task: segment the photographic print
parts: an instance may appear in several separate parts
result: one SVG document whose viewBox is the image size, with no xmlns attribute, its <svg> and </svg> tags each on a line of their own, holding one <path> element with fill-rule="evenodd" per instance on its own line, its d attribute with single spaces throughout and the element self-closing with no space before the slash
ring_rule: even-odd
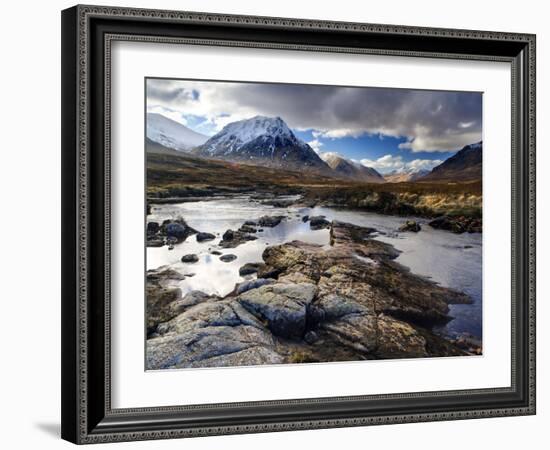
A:
<svg viewBox="0 0 550 450">
<path fill-rule="evenodd" d="M 482 354 L 482 93 L 391 88 L 147 78 L 145 84 L 146 217 L 145 222 L 146 262 L 146 370 L 151 370 L 376 360 L 401 358 L 474 357 Z"/>
</svg>

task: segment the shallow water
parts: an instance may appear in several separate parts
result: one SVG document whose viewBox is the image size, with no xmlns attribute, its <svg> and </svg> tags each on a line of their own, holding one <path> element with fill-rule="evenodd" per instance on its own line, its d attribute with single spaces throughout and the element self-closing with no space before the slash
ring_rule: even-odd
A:
<svg viewBox="0 0 550 450">
<path fill-rule="evenodd" d="M 460 235 L 433 229 L 427 225 L 424 219 L 389 216 L 365 212 L 322 207 L 308 208 L 275 208 L 243 196 L 238 197 L 165 205 L 154 205 L 148 220 L 160 222 L 169 218 L 183 217 L 190 226 L 200 231 L 214 233 L 217 237 L 213 241 L 198 243 L 193 235 L 170 251 L 167 247 L 147 248 L 147 270 L 169 265 L 184 274 L 195 274 L 178 283 L 183 292 L 198 290 L 223 296 L 232 291 L 235 284 L 254 276 L 241 277 L 238 273 L 239 268 L 247 262 L 262 262 L 261 255 L 266 246 L 297 240 L 324 245 L 329 243 L 329 230 L 311 231 L 308 223 L 302 222 L 302 215 L 325 215 L 328 220 L 336 220 L 374 228 L 382 232 L 375 238 L 390 243 L 402 252 L 396 261 L 410 268 L 413 273 L 425 276 L 440 284 L 469 294 L 475 302 L 471 305 L 450 305 L 451 314 L 455 319 L 437 331 L 449 336 L 455 336 L 466 332 L 481 339 L 482 295 L 482 234 L 464 234 Z M 262 232 L 256 233 L 257 240 L 247 242 L 233 249 L 221 249 L 217 245 L 226 229 L 236 230 L 247 220 L 254 220 L 264 215 L 284 215 L 288 218 L 273 228 L 264 227 Z M 398 233 L 396 229 L 408 219 L 418 220 L 423 229 L 417 233 Z M 218 256 L 210 254 L 210 250 L 218 250 L 225 254 L 235 254 L 237 259 L 228 263 L 222 262 Z M 180 261 L 182 256 L 194 252 L 199 258 L 198 263 L 186 264 Z"/>
</svg>

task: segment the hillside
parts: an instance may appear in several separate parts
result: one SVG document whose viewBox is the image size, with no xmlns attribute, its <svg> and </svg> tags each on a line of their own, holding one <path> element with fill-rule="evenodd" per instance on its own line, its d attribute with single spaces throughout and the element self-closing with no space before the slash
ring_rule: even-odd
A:
<svg viewBox="0 0 550 450">
<path fill-rule="evenodd" d="M 208 138 L 207 136 L 200 134 L 181 124 L 160 114 L 154 113 L 148 113 L 146 123 L 146 135 L 148 139 L 167 148 L 179 151 L 188 151 L 195 147 L 204 143 Z"/>
<path fill-rule="evenodd" d="M 482 176 L 482 142 L 465 146 L 464 148 L 435 168 L 427 175 L 417 180 L 422 182 L 431 181 L 462 182 L 466 181 L 481 180 Z"/>
<path fill-rule="evenodd" d="M 319 154 L 321 157 L 336 174 L 334 175 L 342 178 L 370 183 L 384 183 L 385 179 L 374 169 L 344 158 L 337 153 L 329 152 Z"/>
</svg>

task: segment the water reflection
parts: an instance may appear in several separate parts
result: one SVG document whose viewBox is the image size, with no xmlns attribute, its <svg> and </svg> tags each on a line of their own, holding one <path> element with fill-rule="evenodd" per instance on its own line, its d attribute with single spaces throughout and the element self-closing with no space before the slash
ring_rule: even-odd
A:
<svg viewBox="0 0 550 450">
<path fill-rule="evenodd" d="M 482 286 L 482 236 L 478 234 L 455 234 L 430 228 L 424 219 L 387 216 L 363 212 L 321 207 L 309 208 L 280 208 L 264 205 L 247 197 L 237 197 L 169 205 L 155 205 L 148 220 L 161 222 L 165 219 L 183 217 L 189 225 L 198 230 L 215 234 L 215 241 L 198 243 L 193 235 L 170 251 L 167 247 L 147 248 L 147 270 L 168 265 L 184 274 L 195 274 L 182 280 L 179 285 L 183 292 L 198 290 L 223 296 L 232 291 L 235 284 L 254 276 L 240 277 L 238 269 L 247 262 L 262 262 L 262 254 L 266 246 L 297 240 L 328 246 L 329 230 L 310 231 L 309 224 L 302 221 L 304 215 L 325 215 L 328 220 L 337 220 L 375 228 L 381 232 L 376 238 L 389 243 L 402 252 L 396 261 L 410 268 L 413 273 L 425 276 L 438 283 L 467 293 L 474 299 L 474 305 L 451 305 L 451 315 L 456 318 L 440 330 L 443 334 L 454 335 L 466 332 L 481 338 Z M 223 249 L 218 247 L 221 236 L 227 229 L 237 230 L 246 220 L 255 220 L 264 215 L 283 215 L 287 218 L 274 228 L 265 228 L 257 234 L 258 240 L 247 242 L 233 249 Z M 417 220 L 423 227 L 419 233 L 396 233 L 397 228 L 408 219 Z M 236 255 L 238 259 L 227 263 L 220 260 L 219 256 L 210 254 L 214 250 Z M 181 256 L 191 253 L 197 254 L 199 262 L 190 264 L 181 263 Z"/>
</svg>

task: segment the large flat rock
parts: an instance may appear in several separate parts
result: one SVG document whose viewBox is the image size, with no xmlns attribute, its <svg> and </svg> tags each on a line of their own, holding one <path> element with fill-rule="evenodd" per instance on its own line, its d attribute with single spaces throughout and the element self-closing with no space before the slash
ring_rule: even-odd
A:
<svg viewBox="0 0 550 450">
<path fill-rule="evenodd" d="M 278 283 L 263 286 L 257 289 L 250 290 L 240 295 L 237 300 L 247 311 L 266 323 L 267 327 L 276 335 L 289 338 L 302 338 L 306 330 L 306 320 L 307 308 L 314 298 L 316 291 L 316 285 L 309 283 Z"/>
</svg>

